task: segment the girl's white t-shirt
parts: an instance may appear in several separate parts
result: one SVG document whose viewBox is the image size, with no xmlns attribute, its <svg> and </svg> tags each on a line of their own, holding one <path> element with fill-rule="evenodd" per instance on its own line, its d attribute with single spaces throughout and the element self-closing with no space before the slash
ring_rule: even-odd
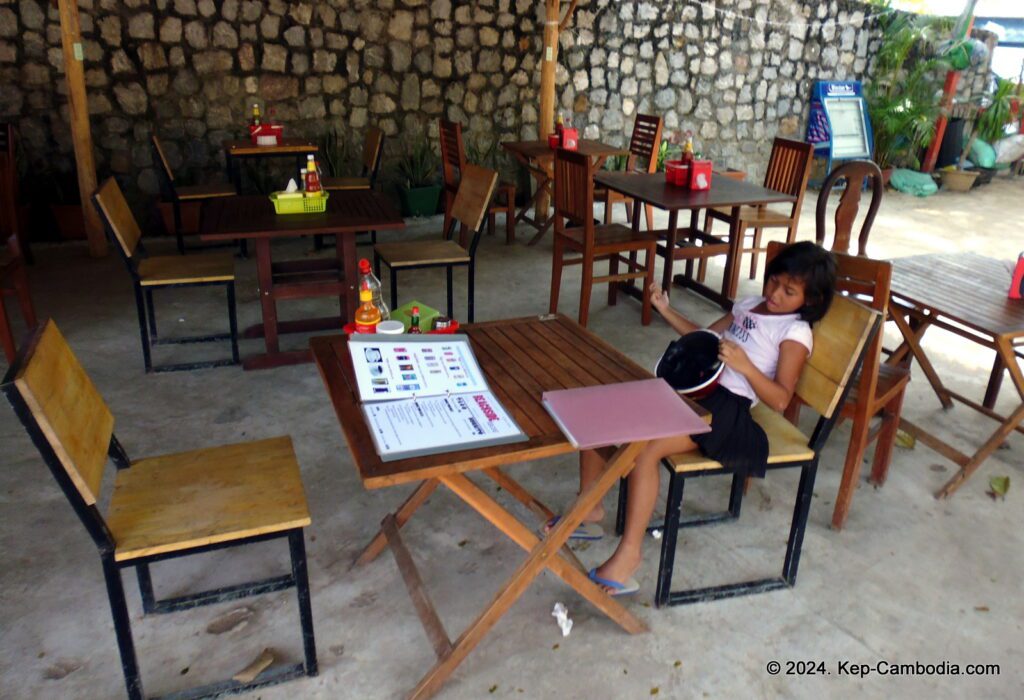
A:
<svg viewBox="0 0 1024 700">
<path fill-rule="evenodd" d="M 743 349 L 751 361 L 765 376 L 774 379 L 777 367 L 781 343 L 786 340 L 793 340 L 805 346 L 809 354 L 813 348 L 813 337 L 810 325 L 796 314 L 777 315 L 751 313 L 764 300 L 763 296 L 745 298 L 736 302 L 732 310 L 733 321 L 722 337 L 734 342 Z M 720 385 L 738 395 L 750 398 L 754 406 L 759 400 L 748 380 L 727 365 L 721 374 Z"/>
</svg>

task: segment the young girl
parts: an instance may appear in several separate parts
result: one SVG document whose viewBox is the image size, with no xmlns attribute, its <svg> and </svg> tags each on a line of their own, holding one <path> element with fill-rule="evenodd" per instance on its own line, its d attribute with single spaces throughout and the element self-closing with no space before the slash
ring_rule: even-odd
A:
<svg viewBox="0 0 1024 700">
<path fill-rule="evenodd" d="M 764 296 L 750 297 L 735 302 L 732 311 L 713 323 L 709 329 L 721 334 L 719 357 L 725 365 L 717 389 L 698 403 L 713 414 L 712 432 L 691 437 L 681 436 L 651 441 L 639 456 L 629 477 L 626 519 L 623 537 L 612 556 L 589 574 L 612 595 L 632 594 L 640 587 L 632 577 L 641 564 L 641 548 L 659 490 L 660 460 L 668 456 L 694 450 L 726 465 L 755 476 L 764 477 L 768 453 L 768 440 L 763 430 L 751 417 L 750 408 L 760 400 L 781 413 L 789 404 L 805 362 L 812 349 L 811 324 L 821 319 L 830 307 L 835 285 L 835 261 L 829 252 L 810 242 L 791 244 L 772 260 L 765 272 Z M 684 335 L 699 327 L 670 307 L 667 292 L 652 284 L 651 303 L 677 332 Z M 596 479 L 605 466 L 605 457 L 593 450 L 580 453 L 580 491 Z M 604 506 L 599 504 L 589 515 L 581 529 L 593 538 L 594 524 L 604 518 Z"/>
</svg>

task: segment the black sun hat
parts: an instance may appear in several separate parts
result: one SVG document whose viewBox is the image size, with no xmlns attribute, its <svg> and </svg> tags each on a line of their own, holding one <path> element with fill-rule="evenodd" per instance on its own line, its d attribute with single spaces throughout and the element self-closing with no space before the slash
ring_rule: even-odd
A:
<svg viewBox="0 0 1024 700">
<path fill-rule="evenodd" d="M 658 364 L 656 371 L 657 376 L 666 380 L 675 390 L 697 399 L 708 394 L 716 387 L 724 365 L 719 358 L 719 338 L 717 334 L 704 328 L 687 334 L 670 343 Z"/>
</svg>

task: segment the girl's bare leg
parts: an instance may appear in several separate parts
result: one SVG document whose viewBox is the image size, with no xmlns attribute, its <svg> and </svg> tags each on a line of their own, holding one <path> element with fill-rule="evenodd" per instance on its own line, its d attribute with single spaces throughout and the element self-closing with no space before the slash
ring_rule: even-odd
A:
<svg viewBox="0 0 1024 700">
<path fill-rule="evenodd" d="M 637 458 L 635 467 L 628 477 L 628 495 L 625 527 L 621 541 L 612 556 L 597 569 L 597 575 L 603 578 L 622 583 L 634 575 L 641 563 L 643 540 L 653 512 L 659 489 L 660 475 L 660 460 L 667 456 L 697 449 L 696 445 L 687 435 L 651 441 Z M 583 467 L 581 458 L 581 479 Z"/>
</svg>

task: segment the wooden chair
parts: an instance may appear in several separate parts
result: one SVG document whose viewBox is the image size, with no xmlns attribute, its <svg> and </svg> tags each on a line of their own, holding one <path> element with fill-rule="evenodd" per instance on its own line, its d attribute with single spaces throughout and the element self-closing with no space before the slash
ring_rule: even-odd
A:
<svg viewBox="0 0 1024 700">
<path fill-rule="evenodd" d="M 233 196 L 237 194 L 234 185 L 227 183 L 218 183 L 184 186 L 176 183 L 174 174 L 158 136 L 155 133 L 150 137 L 164 176 L 162 186 L 165 196 L 169 196 L 173 207 L 175 235 L 178 252 L 183 255 L 186 251 L 182 227 L 181 204 L 188 202 L 203 204 L 206 200 Z M 197 246 L 189 249 L 200 249 L 220 246 Z M 245 241 L 240 241 L 241 251 L 245 253 Z"/>
<path fill-rule="evenodd" d="M 145 372 L 174 371 L 239 364 L 236 315 L 234 262 L 230 253 L 209 253 L 187 257 L 175 256 L 146 256 L 141 237 L 141 231 L 116 181 L 109 177 L 93 196 L 94 204 L 105 223 L 109 240 L 119 251 L 132 278 L 139 321 Z M 230 333 L 168 338 L 158 336 L 152 293 L 157 289 L 221 285 L 226 286 Z M 152 347 L 159 344 L 179 344 L 209 342 L 230 339 L 232 358 L 222 360 L 153 366 L 151 358 Z"/>
<path fill-rule="evenodd" d="M 742 247 L 740 253 L 752 253 L 750 273 L 750 279 L 756 279 L 759 255 L 764 249 L 761 243 L 762 230 L 766 228 L 786 228 L 786 243 L 795 242 L 802 203 L 813 159 L 813 145 L 804 142 L 775 138 L 764 182 L 764 187 L 794 196 L 796 200 L 787 213 L 769 209 L 767 205 L 741 208 L 738 225 L 742 244 L 746 229 L 753 228 L 753 238 L 751 247 Z M 710 236 L 714 220 L 719 220 L 731 225 L 732 219 L 730 208 L 712 208 L 706 209 L 704 233 Z M 698 267 L 698 280 L 705 281 L 708 256 L 702 258 Z"/>
<path fill-rule="evenodd" d="M 593 215 L 594 189 L 594 167 L 590 158 L 575 152 L 560 149 L 556 152 L 554 164 L 554 245 L 549 313 L 557 313 L 562 271 L 565 266 L 582 264 L 583 270 L 578 322 L 586 328 L 592 285 L 609 283 L 608 304 L 615 305 L 619 281 L 642 279 L 642 325 L 649 325 L 651 317 L 651 311 L 649 287 L 653 280 L 657 236 L 648 232 L 636 232 L 620 224 L 595 225 Z M 594 264 L 602 260 L 609 260 L 609 274 L 604 276 L 594 276 Z M 639 263 L 635 258 L 638 252 L 645 252 L 644 264 Z M 620 274 L 617 269 L 620 262 L 626 265 L 627 272 Z M 578 253 L 579 257 L 566 259 L 567 252 Z M 634 259 L 624 256 L 631 253 Z M 566 219 L 572 225 L 567 228 Z"/>
<path fill-rule="evenodd" d="M 4 303 L 4 298 L 8 296 L 17 297 L 25 323 L 31 331 L 38 323 L 31 297 L 25 260 L 22 256 L 17 235 L 11 235 L 5 248 L 0 248 L 0 344 L 3 348 L 8 365 L 15 360 L 17 346 Z"/>
<path fill-rule="evenodd" d="M 661 117 L 649 115 L 636 114 L 625 167 L 625 172 L 652 173 L 656 172 L 662 135 L 663 121 Z M 627 221 L 632 221 L 633 199 L 611 189 L 597 187 L 594 193 L 595 200 L 603 201 L 605 206 L 604 224 L 611 224 L 614 204 L 623 203 L 627 214 Z M 654 230 L 654 217 L 653 206 L 645 205 L 645 211 L 647 230 Z"/>
<path fill-rule="evenodd" d="M 439 136 L 443 178 L 444 230 L 448 230 L 452 217 L 452 206 L 458 190 L 463 170 L 467 163 L 462 136 L 462 124 L 439 118 Z M 506 243 L 511 244 L 515 239 L 515 184 L 502 181 L 497 184 L 495 194 L 488 206 L 488 234 L 493 236 L 496 226 L 496 214 L 505 213 Z"/>
<path fill-rule="evenodd" d="M 809 439 L 782 415 L 759 403 L 752 409 L 752 415 L 765 431 L 769 441 L 768 471 L 797 467 L 801 472 L 783 567 L 781 575 L 757 580 L 681 591 L 670 590 L 679 528 L 705 525 L 739 517 L 744 487 L 744 474 L 734 472 L 720 463 L 695 452 L 684 453 L 664 459 L 663 464 L 670 473 L 669 490 L 663 527 L 662 547 L 655 600 L 657 606 L 685 604 L 781 589 L 795 585 L 803 537 L 806 527 L 820 454 L 839 417 L 839 410 L 854 384 L 851 380 L 864 358 L 871 338 L 877 334 L 881 321 L 880 313 L 846 297 L 837 296 L 827 315 L 814 326 L 814 347 L 797 384 L 796 396 L 819 413 L 820 417 Z M 680 521 L 684 481 L 689 478 L 733 473 L 728 512 Z M 621 480 L 617 528 L 620 533 L 625 520 L 626 482 Z"/>
<path fill-rule="evenodd" d="M 451 221 L 440 240 L 410 241 L 380 244 L 374 247 L 374 263 L 376 274 L 380 279 L 382 261 L 389 269 L 392 308 L 398 307 L 397 284 L 397 270 L 444 267 L 446 271 L 447 316 L 453 317 L 453 268 L 464 265 L 468 270 L 468 323 L 474 321 L 474 295 L 475 257 L 485 216 L 494 193 L 498 177 L 495 171 L 466 163 L 460 185 L 451 208 Z M 460 241 L 451 240 L 458 223 Z"/>
<path fill-rule="evenodd" d="M 826 235 L 826 215 L 828 202 L 831 192 L 840 180 L 845 181 L 845 187 L 835 212 L 833 241 L 831 249 L 834 253 L 849 253 L 853 225 L 859 210 L 863 183 L 868 180 L 871 190 L 871 199 L 858 238 L 858 256 L 866 256 L 867 241 L 884 193 L 884 186 L 881 170 L 874 162 L 864 160 L 848 161 L 832 171 L 823 183 L 816 204 L 816 242 L 823 246 Z"/>
<path fill-rule="evenodd" d="M 34 261 L 29 244 L 27 231 L 22 227 L 17 215 L 18 206 L 21 201 L 16 159 L 15 136 L 13 125 L 9 123 L 0 123 L 0 241 L 6 240 L 12 235 L 16 235 L 23 260 L 31 265 Z"/>
<path fill-rule="evenodd" d="M 355 177 L 323 177 L 320 183 L 325 190 L 370 190 L 375 186 L 380 167 L 383 151 L 384 133 L 379 128 L 370 126 L 367 130 L 361 159 L 362 167 L 360 175 Z"/>
<path fill-rule="evenodd" d="M 113 432 L 114 418 L 53 321 L 45 321 L 27 343 L 0 387 L 99 551 L 129 699 L 144 698 L 121 574 L 122 569 L 136 568 L 144 614 L 172 612 L 296 587 L 305 663 L 267 669 L 249 684 L 229 680 L 174 695 L 178 697 L 207 697 L 261 687 L 306 675 L 318 674 L 303 531 L 311 522 L 292 442 L 288 436 L 131 460 Z M 272 539 L 288 539 L 291 557 L 291 574 L 162 600 L 155 598 L 149 565 L 154 562 Z M 97 507 L 108 457 L 118 468 L 106 515 Z"/>
</svg>

